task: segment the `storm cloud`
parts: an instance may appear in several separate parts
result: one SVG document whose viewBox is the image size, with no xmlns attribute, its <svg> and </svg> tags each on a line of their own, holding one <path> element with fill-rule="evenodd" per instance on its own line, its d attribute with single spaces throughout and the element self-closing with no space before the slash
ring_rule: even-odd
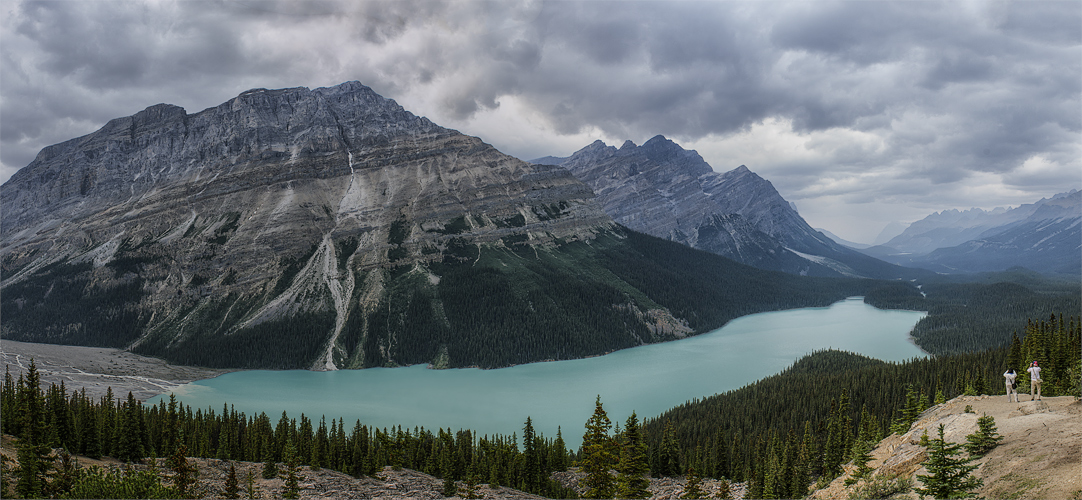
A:
<svg viewBox="0 0 1082 500">
<path fill-rule="evenodd" d="M 662 134 L 698 150 L 718 171 L 744 164 L 771 181 L 811 222 L 849 238 L 866 240 L 890 220 L 918 218 L 934 210 L 1021 204 L 1082 185 L 1082 5 L 1078 1 L 994 2 L 736 2 L 568 1 L 546 2 L 423 1 L 5 2 L 0 42 L 0 181 L 31 161 L 42 147 L 96 130 L 107 121 L 164 101 L 197 112 L 254 87 L 326 86 L 356 79 L 415 113 L 482 138 L 506 152 L 526 159 L 547 155 L 566 155 L 598 138 L 617 144 Z M 852 212 L 869 215 L 859 222 Z"/>
</svg>

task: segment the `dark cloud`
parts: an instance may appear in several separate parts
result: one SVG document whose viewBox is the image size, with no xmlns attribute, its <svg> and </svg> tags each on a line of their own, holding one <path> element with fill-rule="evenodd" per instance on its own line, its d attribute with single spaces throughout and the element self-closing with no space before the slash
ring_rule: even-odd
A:
<svg viewBox="0 0 1082 500">
<path fill-rule="evenodd" d="M 553 134 L 597 133 L 640 141 L 660 133 L 683 142 L 739 137 L 768 121 L 787 124 L 789 137 L 823 137 L 807 158 L 778 158 L 768 167 L 801 181 L 843 173 L 893 179 L 890 188 L 840 182 L 825 189 L 848 192 L 914 191 L 905 178 L 919 179 L 916 185 L 962 183 L 974 176 L 994 174 L 1019 184 L 1046 182 L 1052 170 L 1078 169 L 1082 118 L 1082 4 L 1075 1 L 994 2 L 826 1 L 801 2 L 501 1 L 440 2 L 431 0 L 150 2 L 56 1 L 6 3 L 0 35 L 0 138 L 4 178 L 30 161 L 41 147 L 92 131 L 109 120 L 160 102 L 179 104 L 193 112 L 218 104 L 251 87 L 323 86 L 357 79 L 439 122 L 459 127 L 503 109 L 502 100 L 512 99 L 539 124 L 537 144 L 554 144 Z M 1031 176 L 1021 165 L 1036 158 L 1053 166 Z M 855 144 L 842 139 L 850 132 L 861 138 Z M 503 137 L 484 137 L 499 147 Z M 522 144 L 523 131 L 509 143 Z"/>
</svg>

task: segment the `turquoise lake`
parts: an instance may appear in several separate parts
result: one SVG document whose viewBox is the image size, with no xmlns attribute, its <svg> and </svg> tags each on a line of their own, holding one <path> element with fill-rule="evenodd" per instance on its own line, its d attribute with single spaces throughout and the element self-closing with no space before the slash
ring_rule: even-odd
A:
<svg viewBox="0 0 1082 500">
<path fill-rule="evenodd" d="M 545 437 L 555 437 L 559 425 L 569 446 L 577 448 L 598 394 L 611 420 L 623 422 L 634 410 L 642 421 L 684 402 L 732 390 L 783 370 L 805 354 L 829 348 L 845 350 L 892 362 L 925 356 L 910 340 L 909 333 L 925 312 L 880 310 L 865 304 L 858 296 L 821 308 L 808 308 L 756 314 L 739 318 L 719 329 L 684 340 L 637 347 L 587 359 L 535 363 L 494 370 L 466 369 L 432 370 L 419 366 L 326 372 L 245 370 L 183 385 L 174 391 L 179 400 L 195 408 L 210 408 L 219 413 L 225 401 L 251 416 L 264 412 L 276 423 L 283 410 L 298 420 L 301 413 L 315 420 L 344 418 L 347 431 L 357 419 L 370 427 L 410 427 L 472 429 L 481 435 L 520 433 L 528 415 Z M 162 395 L 148 402 L 156 404 Z"/>
</svg>

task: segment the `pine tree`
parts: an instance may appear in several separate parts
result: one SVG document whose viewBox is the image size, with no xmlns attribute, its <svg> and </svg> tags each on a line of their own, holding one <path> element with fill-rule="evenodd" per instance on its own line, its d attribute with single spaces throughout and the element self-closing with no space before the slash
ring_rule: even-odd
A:
<svg viewBox="0 0 1082 500">
<path fill-rule="evenodd" d="M 269 443 L 269 438 L 264 437 L 264 461 L 261 474 L 264 479 L 272 479 L 278 477 L 279 473 L 278 466 L 274 459 L 274 456 Z"/>
<path fill-rule="evenodd" d="M 24 383 L 18 387 L 18 413 L 15 417 L 20 420 L 22 433 L 18 444 L 17 455 L 19 465 L 16 488 L 17 495 L 27 498 L 36 498 L 44 496 L 49 471 L 53 462 L 50 457 L 51 449 L 47 443 L 47 429 L 44 398 L 40 388 L 40 377 L 33 357 L 30 362 Z"/>
<path fill-rule="evenodd" d="M 680 474 L 680 462 L 679 451 L 671 421 L 666 421 L 662 436 L 659 454 L 657 473 L 661 476 L 672 477 Z"/>
<path fill-rule="evenodd" d="M 604 410 L 598 394 L 594 412 L 586 424 L 586 430 L 583 437 L 581 468 L 587 474 L 580 482 L 587 491 L 583 494 L 583 498 L 612 498 L 615 492 L 615 481 L 610 472 L 613 459 L 609 444 L 608 432 L 611 427 L 611 421 Z"/>
<path fill-rule="evenodd" d="M 857 469 L 845 482 L 846 486 L 854 484 L 861 479 L 867 478 L 873 469 L 867 465 L 872 458 L 870 452 L 872 448 L 872 442 L 858 439 L 854 444 L 852 452 L 852 461 Z"/>
<path fill-rule="evenodd" d="M 968 465 L 974 458 L 955 458 L 962 453 L 960 445 L 944 441 L 944 427 L 941 423 L 938 428 L 938 437 L 929 440 L 929 458 L 922 464 L 931 474 L 916 476 L 924 483 L 924 488 L 913 488 L 917 493 L 923 496 L 931 496 L 938 499 L 955 498 L 971 498 L 976 496 L 971 491 L 982 486 L 983 482 L 978 478 L 970 476 L 971 472 L 976 469 L 977 465 Z"/>
<path fill-rule="evenodd" d="M 713 477 L 719 479 L 729 476 L 730 460 L 727 441 L 723 430 L 720 428 L 716 431 L 713 443 L 714 447 Z"/>
<path fill-rule="evenodd" d="M 697 472 L 694 467 L 690 467 L 687 473 L 687 479 L 684 491 L 680 498 L 685 499 L 699 499 L 704 497 L 701 488 L 702 477 Z"/>
<path fill-rule="evenodd" d="M 453 437 L 450 433 L 450 429 L 446 432 L 440 428 L 439 435 L 442 445 L 440 451 L 440 471 L 443 478 L 442 494 L 447 497 L 457 496 L 457 487 L 454 480 L 453 444 Z"/>
<path fill-rule="evenodd" d="M 465 482 L 465 487 L 462 496 L 466 499 L 476 499 L 481 498 L 478 486 L 479 481 L 476 474 L 474 464 L 471 462 L 467 467 Z"/>
<path fill-rule="evenodd" d="M 541 461 L 540 452 L 532 423 L 532 419 L 528 416 L 523 428 L 523 458 L 524 462 L 523 477 L 524 488 L 526 492 L 537 493 L 540 488 L 542 475 L 541 470 Z"/>
<path fill-rule="evenodd" d="M 231 461 L 229 471 L 225 485 L 225 490 L 224 492 L 225 498 L 232 499 L 236 499 L 240 498 L 239 491 L 239 484 L 235 467 L 235 463 Z"/>
<path fill-rule="evenodd" d="M 282 488 L 282 498 L 287 499 L 295 499 L 299 498 L 299 483 L 298 472 L 299 466 L 296 451 L 291 440 L 287 442 L 283 451 L 283 458 L 286 470 L 283 478 L 284 480 Z"/>
<path fill-rule="evenodd" d="M 721 479 L 718 483 L 718 486 L 716 494 L 716 498 L 720 499 L 725 500 L 731 499 L 732 492 L 731 491 L 731 486 L 729 481 L 725 479 Z"/>
<path fill-rule="evenodd" d="M 966 436 L 967 442 L 964 446 L 971 457 L 978 457 L 982 456 L 997 446 L 1002 437 L 997 431 L 994 418 L 987 415 L 978 418 L 979 431 L 970 435 Z"/>
<path fill-rule="evenodd" d="M 626 422 L 624 433 L 624 440 L 617 469 L 617 497 L 632 499 L 650 497 L 648 490 L 649 480 L 646 476 L 649 472 L 649 466 L 647 457 L 648 449 L 642 434 L 636 414 L 633 412 Z"/>
<path fill-rule="evenodd" d="M 259 498 L 259 493 L 258 489 L 255 484 L 254 472 L 249 468 L 246 475 L 246 498 L 250 499 L 254 499 Z"/>
<path fill-rule="evenodd" d="M 186 445 L 178 443 L 174 448 L 174 454 L 167 458 L 167 463 L 172 472 L 172 478 L 173 488 L 180 498 L 189 498 L 192 494 L 193 487 L 196 483 L 198 475 L 198 468 L 193 464 L 188 462 L 187 457 L 187 449 Z"/>
</svg>

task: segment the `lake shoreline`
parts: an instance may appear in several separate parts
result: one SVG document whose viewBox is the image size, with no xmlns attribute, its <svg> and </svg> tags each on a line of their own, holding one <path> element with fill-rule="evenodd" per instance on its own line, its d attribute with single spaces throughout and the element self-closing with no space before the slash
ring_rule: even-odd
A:
<svg viewBox="0 0 1082 500">
<path fill-rule="evenodd" d="M 176 388 L 194 381 L 211 379 L 240 369 L 217 369 L 193 366 L 171 364 L 161 359 L 132 353 L 121 349 L 23 342 L 4 339 L 0 339 L 0 358 L 14 380 L 26 372 L 32 358 L 44 386 L 63 383 L 69 392 L 85 389 L 88 397 L 97 400 L 106 394 L 108 388 L 112 388 L 114 398 L 125 398 L 130 391 L 136 399 L 144 402 L 162 394 L 167 394 Z"/>
</svg>

